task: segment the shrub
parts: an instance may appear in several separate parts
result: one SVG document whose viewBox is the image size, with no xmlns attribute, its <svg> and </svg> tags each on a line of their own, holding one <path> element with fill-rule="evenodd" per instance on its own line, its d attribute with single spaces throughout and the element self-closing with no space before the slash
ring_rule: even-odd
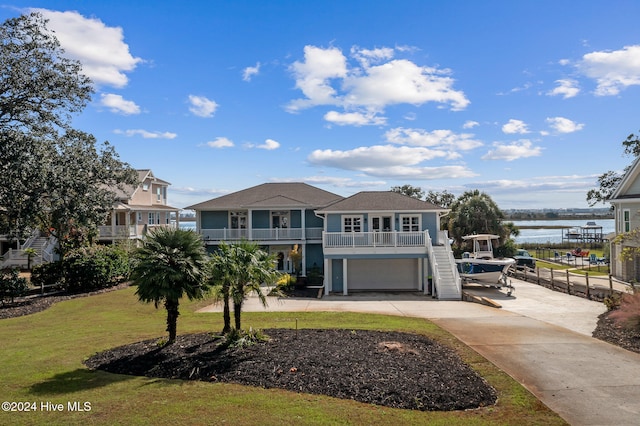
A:
<svg viewBox="0 0 640 426">
<path fill-rule="evenodd" d="M 617 310 L 620 306 L 622 295 L 621 293 L 613 293 L 613 294 L 604 298 L 603 302 L 605 305 L 608 311 Z"/>
<path fill-rule="evenodd" d="M 316 285 L 320 285 L 323 283 L 323 279 L 322 272 L 320 268 L 320 267 L 314 265 L 314 266 L 308 269 L 307 274 L 307 284 L 315 286 Z"/>
<path fill-rule="evenodd" d="M 229 347 L 243 348 L 244 347 L 251 346 L 257 343 L 262 342 L 268 341 L 270 338 L 259 329 L 255 329 L 251 328 L 248 331 L 240 330 L 233 328 L 230 332 L 225 335 L 225 339 L 224 344 Z"/>
<path fill-rule="evenodd" d="M 130 267 L 129 258 L 127 252 L 116 247 L 104 246 L 92 246 L 75 249 L 66 254 L 63 260 L 64 278 L 66 290 L 70 292 L 79 292 L 96 290 L 113 286 L 128 279 L 130 272 Z"/>
<path fill-rule="evenodd" d="M 635 294 L 624 294 L 620 302 L 620 307 L 615 311 L 610 314 L 610 318 L 614 319 L 618 323 L 629 329 L 631 329 L 640 332 L 640 292 L 636 292 Z"/>
<path fill-rule="evenodd" d="M 62 286 L 64 284 L 63 267 L 62 262 L 58 261 L 59 262 L 45 263 L 36 266 L 32 269 L 31 278 L 31 284 L 35 286 L 49 286 L 58 285 Z"/>
<path fill-rule="evenodd" d="M 15 297 L 20 297 L 27 294 L 28 290 L 27 280 L 23 277 L 19 277 L 19 270 L 16 268 L 8 269 L 3 269 L 0 275 L 0 298 L 2 301 L 3 306 L 8 299 L 13 304 Z"/>
</svg>

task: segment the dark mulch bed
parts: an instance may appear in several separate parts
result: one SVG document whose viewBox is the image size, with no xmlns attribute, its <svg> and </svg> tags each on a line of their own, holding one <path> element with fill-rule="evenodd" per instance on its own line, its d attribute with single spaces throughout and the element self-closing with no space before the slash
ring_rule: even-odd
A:
<svg viewBox="0 0 640 426">
<path fill-rule="evenodd" d="M 596 338 L 634 352 L 640 353 L 640 331 L 630 329 L 615 323 L 614 319 L 610 319 L 607 312 L 600 315 L 599 318 L 596 329 L 592 335 Z"/>
<path fill-rule="evenodd" d="M 158 346 L 157 338 L 116 348 L 94 355 L 85 362 L 88 367 L 121 374 L 178 379 L 236 383 L 265 388 L 279 388 L 299 392 L 328 395 L 334 397 L 399 408 L 423 410 L 458 410 L 475 408 L 495 404 L 497 396 L 495 390 L 462 361 L 455 352 L 422 336 L 406 333 L 357 330 L 310 330 L 270 329 L 264 331 L 271 339 L 244 348 L 230 347 L 223 344 L 223 339 L 206 333 L 179 336 L 173 345 Z"/>
</svg>

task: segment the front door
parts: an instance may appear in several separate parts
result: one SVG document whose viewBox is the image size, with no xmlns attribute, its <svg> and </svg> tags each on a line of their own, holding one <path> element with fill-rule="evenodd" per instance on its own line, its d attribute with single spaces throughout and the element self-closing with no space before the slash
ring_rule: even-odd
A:
<svg viewBox="0 0 640 426">
<path fill-rule="evenodd" d="M 374 237 L 375 239 L 375 243 L 381 245 L 390 245 L 392 241 L 392 235 L 391 231 L 392 217 L 390 216 L 372 216 L 371 221 L 371 231 L 375 233 Z"/>
</svg>

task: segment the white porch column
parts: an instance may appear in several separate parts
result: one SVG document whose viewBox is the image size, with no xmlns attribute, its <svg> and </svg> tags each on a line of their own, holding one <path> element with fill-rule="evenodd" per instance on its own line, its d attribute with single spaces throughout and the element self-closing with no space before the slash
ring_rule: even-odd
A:
<svg viewBox="0 0 640 426">
<path fill-rule="evenodd" d="M 419 258 L 418 261 L 419 284 L 419 290 L 422 290 L 425 295 L 426 293 L 427 287 L 428 287 L 425 282 L 424 265 L 424 258 Z"/>
<path fill-rule="evenodd" d="M 117 211 L 114 209 L 111 214 L 111 238 L 114 238 L 116 235 L 116 219 Z"/>
<path fill-rule="evenodd" d="M 130 230 L 131 222 L 130 217 L 130 213 L 131 212 L 127 211 L 125 213 L 125 221 L 126 237 L 128 240 L 131 236 Z M 136 228 L 136 235 L 137 233 L 137 226 Z"/>
<path fill-rule="evenodd" d="M 343 295 L 348 295 L 348 265 L 347 267 L 348 262 L 346 258 L 344 258 L 343 261 Z"/>
<path fill-rule="evenodd" d="M 323 294 L 327 295 L 330 293 L 332 278 L 331 263 L 329 259 L 325 258 L 324 261 L 324 269 L 323 284 L 325 289 Z"/>
<path fill-rule="evenodd" d="M 252 235 L 252 211 L 250 208 L 247 213 L 247 229 L 248 227 L 247 234 L 247 238 L 249 241 L 253 240 Z"/>
<path fill-rule="evenodd" d="M 306 244 L 304 243 L 303 242 L 300 246 L 301 250 L 301 254 L 302 254 L 301 258 L 302 268 L 302 275 L 305 276 L 306 276 Z"/>
<path fill-rule="evenodd" d="M 305 210 L 303 209 L 301 209 L 301 234 L 302 236 L 301 237 L 303 241 L 306 240 L 306 219 Z M 305 269 L 304 262 L 303 264 L 303 270 Z"/>
</svg>

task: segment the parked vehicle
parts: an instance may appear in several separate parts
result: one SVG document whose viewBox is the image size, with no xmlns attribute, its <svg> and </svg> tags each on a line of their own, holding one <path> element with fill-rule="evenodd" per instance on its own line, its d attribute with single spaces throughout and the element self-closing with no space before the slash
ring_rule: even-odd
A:
<svg viewBox="0 0 640 426">
<path fill-rule="evenodd" d="M 527 268 L 534 269 L 536 265 L 535 259 L 529 254 L 527 250 L 523 249 L 517 249 L 516 255 L 512 257 L 516 260 L 516 268 L 521 269 Z"/>
</svg>

